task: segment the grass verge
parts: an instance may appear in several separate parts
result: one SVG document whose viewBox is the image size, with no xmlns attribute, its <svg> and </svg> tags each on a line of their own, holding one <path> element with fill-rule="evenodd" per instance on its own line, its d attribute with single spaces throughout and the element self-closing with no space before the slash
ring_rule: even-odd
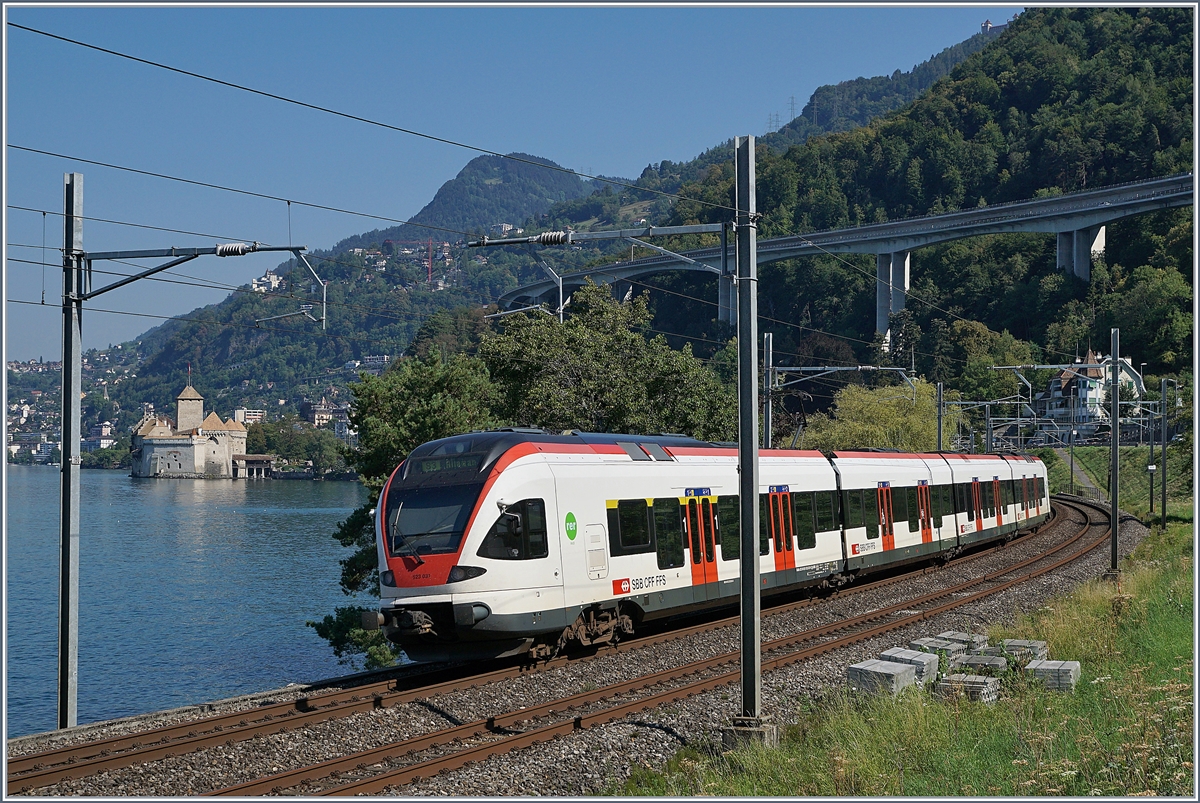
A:
<svg viewBox="0 0 1200 803">
<path fill-rule="evenodd" d="M 1047 640 L 1051 659 L 1080 660 L 1083 674 L 1074 693 L 1048 691 L 1014 671 L 1003 678 L 1001 700 L 994 707 L 962 700 L 944 701 L 912 688 L 896 698 L 857 696 L 842 690 L 820 701 L 796 700 L 799 723 L 784 730 L 779 750 L 747 749 L 723 755 L 708 746 L 692 746 L 677 754 L 662 772 L 635 767 L 628 781 L 610 791 L 622 795 L 925 796 L 997 795 L 1004 796 L 1175 795 L 1193 797 L 1193 547 L 1191 522 L 1175 522 L 1147 537 L 1123 566 L 1121 583 L 1087 582 L 1069 595 L 988 633 L 994 643 L 1002 637 Z"/>
</svg>

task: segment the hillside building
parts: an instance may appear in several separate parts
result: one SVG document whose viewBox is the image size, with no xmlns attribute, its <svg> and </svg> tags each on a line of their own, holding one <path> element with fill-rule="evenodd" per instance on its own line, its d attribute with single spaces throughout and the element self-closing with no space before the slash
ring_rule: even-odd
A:
<svg viewBox="0 0 1200 803">
<path fill-rule="evenodd" d="M 132 476 L 163 478 L 233 478 L 235 457 L 244 457 L 247 433 L 244 425 L 232 419 L 224 422 L 215 412 L 204 415 L 204 398 L 189 384 L 177 397 L 177 413 L 175 422 L 149 409 L 134 429 L 131 441 L 133 464 Z"/>
</svg>

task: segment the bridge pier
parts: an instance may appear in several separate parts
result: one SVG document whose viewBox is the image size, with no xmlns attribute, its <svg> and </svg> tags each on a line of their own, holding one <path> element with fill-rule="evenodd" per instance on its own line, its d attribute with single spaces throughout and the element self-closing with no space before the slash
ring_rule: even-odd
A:
<svg viewBox="0 0 1200 803">
<path fill-rule="evenodd" d="M 738 296 L 736 278 L 733 274 L 719 276 L 718 296 L 718 321 L 735 327 L 737 323 Z"/>
<path fill-rule="evenodd" d="M 906 305 L 906 293 L 910 286 L 911 273 L 910 262 L 910 250 L 877 254 L 877 284 L 876 331 L 883 334 L 886 343 L 890 340 L 889 325 L 889 316 L 904 309 Z"/>
<path fill-rule="evenodd" d="M 1089 283 L 1091 263 L 1095 257 L 1104 253 L 1106 232 L 1104 224 L 1077 230 L 1057 233 L 1057 265 L 1059 269 L 1076 276 Z"/>
</svg>

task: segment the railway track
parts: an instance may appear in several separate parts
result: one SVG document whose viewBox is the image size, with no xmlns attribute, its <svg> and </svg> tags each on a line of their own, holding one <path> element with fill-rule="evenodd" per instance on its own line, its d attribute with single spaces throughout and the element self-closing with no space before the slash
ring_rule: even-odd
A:
<svg viewBox="0 0 1200 803">
<path fill-rule="evenodd" d="M 249 795 L 304 786 L 305 794 L 353 794 L 401 784 L 456 766 L 614 720 L 737 681 L 737 654 L 730 653 L 674 669 L 518 710 L 501 713 L 364 752 L 213 792 L 217 794 Z M 321 723 L 328 720 L 433 698 L 440 694 L 498 682 L 592 657 L 560 658 L 533 666 L 510 666 L 479 674 L 465 667 L 440 671 L 438 683 L 427 683 L 427 677 L 408 676 L 235 713 L 56 750 L 16 757 L 8 762 L 8 789 L 25 792 L 110 770 Z M 1005 582 L 998 580 L 1057 553 L 1083 537 L 1083 531 L 1053 551 L 931 595 L 764 644 L 763 670 L 787 665 L 902 626 L 1006 588 L 1036 573 Z M 736 616 L 626 642 L 622 650 L 655 645 L 736 623 Z M 439 749 L 445 754 L 347 783 L 333 782 L 363 774 L 359 767 L 392 762 L 410 754 Z M 837 597 L 873 590 L 912 578 L 912 573 L 842 590 Z M 776 614 L 819 603 L 821 600 L 802 600 L 778 606 L 769 613 Z M 1063 525 L 1062 507 L 1056 505 L 1054 517 L 1041 531 Z M 956 566 L 992 553 L 983 551 L 951 561 Z M 930 606 L 913 615 L 913 607 Z M 971 591 L 982 584 L 991 588 Z"/>
</svg>

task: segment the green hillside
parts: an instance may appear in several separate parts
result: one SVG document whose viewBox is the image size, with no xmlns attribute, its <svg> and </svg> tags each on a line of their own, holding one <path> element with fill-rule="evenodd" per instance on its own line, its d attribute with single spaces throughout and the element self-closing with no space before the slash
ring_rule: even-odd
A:
<svg viewBox="0 0 1200 803">
<path fill-rule="evenodd" d="M 572 200 L 591 194 L 594 184 L 562 169 L 546 169 L 540 165 L 558 168 L 551 160 L 522 153 L 514 153 L 504 157 L 485 155 L 471 160 L 454 179 L 446 182 L 427 205 L 411 218 L 411 222 L 464 232 L 487 233 L 490 226 L 501 223 L 519 225 L 529 218 L 542 214 L 555 203 Z M 459 236 L 416 225 L 401 225 L 349 237 L 336 244 L 331 252 L 337 253 L 389 240 L 421 240 L 431 237 L 440 240 L 455 240 Z"/>
<path fill-rule="evenodd" d="M 831 126 L 851 125 L 876 108 L 898 103 L 976 45 L 981 46 L 914 101 L 862 127 L 815 136 L 777 153 L 768 140 L 758 152 L 760 238 L 940 212 L 1192 170 L 1192 9 L 1091 8 L 1026 10 L 999 36 L 969 41 L 906 74 L 846 83 L 814 93 L 818 124 L 822 98 L 841 97 L 846 104 Z M 1192 360 L 1191 209 L 1117 222 L 1109 226 L 1107 261 L 1095 266 L 1090 286 L 1056 271 L 1052 235 L 1017 235 L 976 238 L 913 251 L 909 314 L 894 323 L 900 362 L 975 397 L 1003 395 L 1015 379 L 985 369 L 988 364 L 1064 358 L 1108 342 L 1108 326 L 1120 324 L 1124 352 L 1166 374 L 1187 367 Z M 514 285 L 542 276 L 529 249 L 451 250 L 435 260 L 433 284 L 418 256 L 353 254 L 384 247 L 384 240 L 427 239 L 425 230 L 397 227 L 348 238 L 320 257 L 316 269 L 329 280 L 330 320 L 326 332 L 298 317 L 255 329 L 254 320 L 288 312 L 313 295 L 300 273 L 291 274 L 282 295 L 235 293 L 228 301 L 189 315 L 203 322 L 172 323 L 142 338 L 156 347 L 137 378 L 121 385 L 122 405 L 173 397 L 190 360 L 201 392 L 252 406 L 278 406 L 278 399 L 337 390 L 354 376 L 340 366 L 369 354 L 401 354 L 434 311 L 483 306 Z M 500 222 L 548 228 L 568 224 L 602 227 L 646 218 L 658 223 L 716 222 L 724 214 L 688 200 L 677 202 L 619 187 L 599 189 L 571 175 L 497 157 L 474 159 L 415 219 L 472 232 Z M 874 341 L 874 261 L 869 255 L 796 260 L 764 268 L 760 286 L 761 329 L 774 332 L 776 354 L 789 362 L 886 361 Z M 715 323 L 716 284 L 703 276 L 665 275 L 653 280 L 654 331 L 674 333 L 705 357 L 718 353 L 730 333 Z M 727 205 L 732 202 L 732 166 L 722 145 L 690 162 L 651 165 L 638 183 Z M 617 247 L 539 251 L 559 272 L 611 261 Z M 666 245 L 684 249 L 701 243 L 693 237 Z"/>
<path fill-rule="evenodd" d="M 760 147 L 757 166 L 761 238 L 870 223 L 1192 171 L 1192 13 L 1191 9 L 1034 9 L 1021 15 L 1004 32 L 913 103 L 862 128 L 814 138 L 779 155 Z M 986 365 L 1030 361 L 1034 357 L 1061 360 L 1107 344 L 1109 327 L 1121 326 L 1123 352 L 1149 364 L 1150 372 L 1184 370 L 1192 361 L 1191 208 L 1118 221 L 1108 227 L 1106 260 L 1094 267 L 1090 285 L 1056 271 L 1054 235 L 1012 235 L 974 238 L 913 251 L 909 314 L 894 324 L 902 354 L 895 359 L 936 380 L 948 381 L 973 397 L 1011 392 L 1013 379 L 985 370 Z M 803 259 L 763 268 L 759 311 L 779 323 L 762 322 L 763 330 L 775 330 L 775 351 L 800 360 L 884 360 L 874 343 L 874 260 L 867 254 Z M 681 310 L 665 295 L 656 302 L 658 329 L 718 340 L 714 306 L 692 304 Z M 711 166 L 703 179 L 683 186 L 683 194 L 729 206 L 734 196 L 732 163 Z M 715 288 L 701 279 L 676 275 L 656 282 L 669 292 L 715 300 Z M 670 223 L 717 222 L 726 213 L 691 202 L 679 202 Z"/>
</svg>

